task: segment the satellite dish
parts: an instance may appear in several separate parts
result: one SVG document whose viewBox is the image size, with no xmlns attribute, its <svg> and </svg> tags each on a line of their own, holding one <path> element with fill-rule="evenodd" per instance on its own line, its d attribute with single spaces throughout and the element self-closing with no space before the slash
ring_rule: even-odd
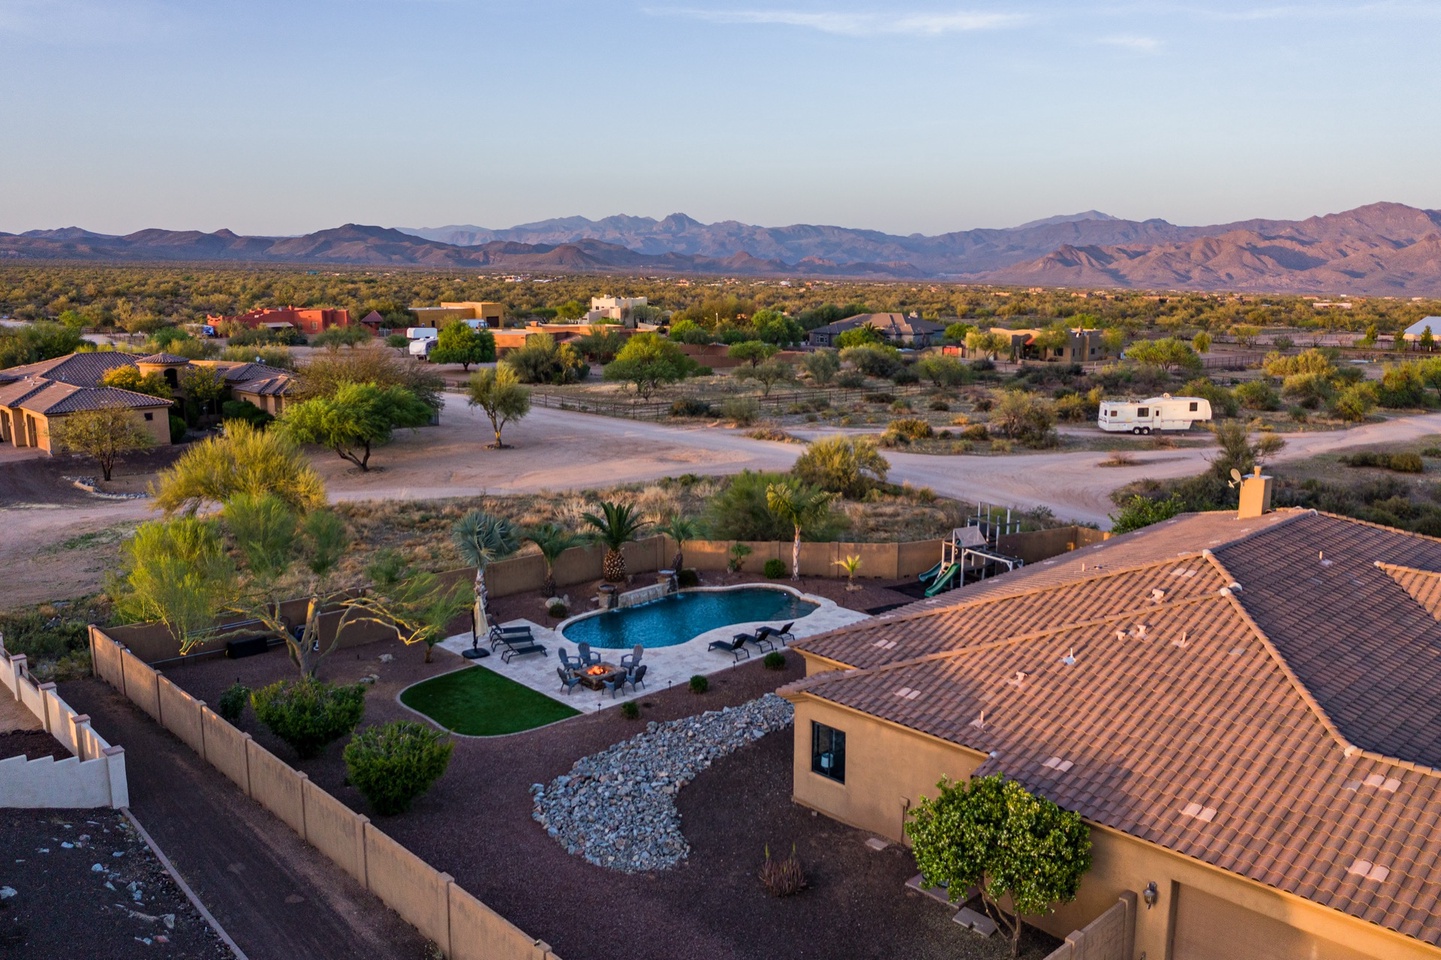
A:
<svg viewBox="0 0 1441 960">
<path fill-rule="evenodd" d="M 1242 481 L 1243 477 L 1238 469 L 1233 468 L 1230 472 L 1230 475 L 1234 481 L 1238 483 Z"/>
</svg>

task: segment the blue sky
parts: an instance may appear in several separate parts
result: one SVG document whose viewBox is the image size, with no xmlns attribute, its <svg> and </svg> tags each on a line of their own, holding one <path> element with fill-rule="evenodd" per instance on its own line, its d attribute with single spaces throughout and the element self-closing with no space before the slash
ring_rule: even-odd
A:
<svg viewBox="0 0 1441 960">
<path fill-rule="evenodd" d="M 1001 225 L 1092 208 L 1131 218 L 1205 224 L 1251 217 L 1306 217 L 1383 199 L 1441 208 L 1441 72 L 1434 68 L 1441 2 L 1089 2 L 942 3 L 931 0 L 699 0 L 586 3 L 557 0 L 0 0 L 0 231 L 71 225 L 118 233 L 153 226 L 297 234 L 350 221 L 414 227 L 466 222 L 499 227 L 553 216 L 687 213 L 702 220 L 830 223 L 910 234 Z"/>
</svg>

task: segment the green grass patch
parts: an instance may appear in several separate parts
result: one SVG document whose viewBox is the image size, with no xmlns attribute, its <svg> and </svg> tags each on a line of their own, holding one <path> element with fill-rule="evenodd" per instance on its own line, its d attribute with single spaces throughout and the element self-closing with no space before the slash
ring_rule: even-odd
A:
<svg viewBox="0 0 1441 960">
<path fill-rule="evenodd" d="M 580 712 L 567 705 L 480 666 L 471 666 L 420 683 L 405 690 L 400 699 L 403 704 L 429 717 L 445 728 L 462 735 L 491 736 L 521 732 L 574 716 Z"/>
</svg>

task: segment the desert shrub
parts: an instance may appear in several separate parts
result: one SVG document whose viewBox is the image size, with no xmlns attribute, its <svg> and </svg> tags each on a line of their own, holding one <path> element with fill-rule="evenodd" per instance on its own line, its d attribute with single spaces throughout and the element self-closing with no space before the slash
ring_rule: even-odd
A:
<svg viewBox="0 0 1441 960">
<path fill-rule="evenodd" d="M 801 360 L 801 368 L 811 381 L 818 385 L 826 385 L 832 382 L 840 371 L 842 365 L 836 351 L 822 349 L 808 354 Z"/>
<path fill-rule="evenodd" d="M 627 720 L 634 720 L 639 718 L 640 714 L 639 705 L 633 701 L 626 701 L 621 706 L 620 711 L 623 718 Z"/>
<path fill-rule="evenodd" d="M 935 434 L 934 429 L 927 421 L 917 418 L 904 418 L 891 421 L 886 428 L 885 436 L 896 438 L 906 442 L 932 438 Z"/>
<path fill-rule="evenodd" d="M 1427 405 L 1426 383 L 1421 374 L 1419 365 L 1414 362 L 1388 366 L 1384 371 L 1376 397 L 1381 406 L 1392 409 L 1423 407 Z"/>
<path fill-rule="evenodd" d="M 782 897 L 794 895 L 807 887 L 803 868 L 793 848 L 791 855 L 783 860 L 772 859 L 767 845 L 765 849 L 765 860 L 759 872 L 759 878 L 767 893 L 776 897 Z"/>
<path fill-rule="evenodd" d="M 1054 430 L 1055 416 L 1052 404 L 1048 401 L 1019 390 L 1002 390 L 996 396 L 990 423 L 991 432 L 1007 439 L 1034 446 L 1046 445 L 1054 442 Z"/>
<path fill-rule="evenodd" d="M 775 442 L 798 443 L 802 441 L 785 431 L 774 427 L 762 427 L 748 431 L 745 435 L 747 438 Z"/>
<path fill-rule="evenodd" d="M 500 362 L 512 368 L 523 383 L 560 385 L 578 382 L 589 374 L 589 365 L 577 349 L 571 344 L 558 344 L 549 334 L 538 334 L 527 337 L 523 347 L 510 351 L 502 357 Z"/>
<path fill-rule="evenodd" d="M 221 407 L 222 420 L 240 420 L 262 429 L 274 420 L 273 416 L 250 403 L 243 401 L 230 400 L 223 403 Z"/>
<path fill-rule="evenodd" d="M 988 358 L 981 358 L 970 362 L 970 367 L 972 372 L 991 372 L 995 370 L 995 362 Z"/>
<path fill-rule="evenodd" d="M 682 398 L 673 402 L 670 409 L 670 416 L 679 418 L 696 417 L 705 417 L 710 415 L 712 411 L 711 405 L 704 401 L 693 398 Z"/>
<path fill-rule="evenodd" d="M 973 442 L 983 442 L 989 438 L 989 430 L 985 424 L 969 424 L 961 433 L 962 439 Z"/>
<path fill-rule="evenodd" d="M 840 359 L 865 375 L 881 378 L 890 378 L 902 368 L 899 349 L 878 344 L 863 344 L 844 348 L 840 354 Z"/>
<path fill-rule="evenodd" d="M 786 668 L 787 661 L 784 653 L 780 651 L 771 651 L 766 654 L 762 661 L 765 668 L 778 671 Z"/>
<path fill-rule="evenodd" d="M 547 612 L 550 617 L 556 619 L 565 619 L 568 615 L 568 606 L 563 602 L 558 601 L 549 605 Z"/>
<path fill-rule="evenodd" d="M 1203 377 L 1190 381 L 1181 388 L 1180 395 L 1202 397 L 1210 402 L 1214 415 L 1224 417 L 1234 417 L 1238 415 L 1241 403 L 1232 390 L 1216 384 L 1208 378 Z"/>
<path fill-rule="evenodd" d="M 1345 387 L 1336 397 L 1331 406 L 1331 413 L 1338 418 L 1351 423 L 1365 421 L 1377 403 L 1377 391 L 1373 383 L 1357 383 Z"/>
<path fill-rule="evenodd" d="M 1309 413 L 1305 408 L 1298 406 L 1288 409 L 1288 414 L 1292 421 L 1299 424 L 1307 423 L 1309 419 Z"/>
<path fill-rule="evenodd" d="M 892 413 L 903 413 L 908 412 L 912 409 L 912 405 L 909 400 L 903 398 L 895 400 L 890 407 Z"/>
<path fill-rule="evenodd" d="M 836 435 L 813 441 L 792 467 L 792 474 L 804 482 L 850 499 L 861 499 L 877 484 L 885 482 L 890 466 L 870 439 Z"/>
<path fill-rule="evenodd" d="M 171 414 L 169 417 L 169 426 L 170 440 L 172 444 L 178 444 L 184 442 L 188 427 L 186 421 L 181 417 Z"/>
<path fill-rule="evenodd" d="M 949 402 L 940 398 L 932 400 L 929 404 L 929 409 L 938 412 L 949 412 L 951 408 Z"/>
<path fill-rule="evenodd" d="M 1351 467 L 1366 467 L 1386 469 L 1402 473 L 1424 473 L 1424 462 L 1419 454 L 1410 452 L 1390 453 L 1364 451 L 1339 458 L 1341 462 Z"/>
<path fill-rule="evenodd" d="M 758 401 L 750 397 L 736 397 L 724 401 L 719 409 L 722 417 L 740 426 L 749 426 L 755 423 L 761 416 L 761 407 Z"/>
<path fill-rule="evenodd" d="M 1264 380 L 1252 380 L 1240 384 L 1233 388 L 1231 392 L 1240 405 L 1248 409 L 1262 411 L 1272 411 L 1278 409 L 1280 405 L 1280 397 L 1272 386 Z"/>
<path fill-rule="evenodd" d="M 1014 452 L 1015 442 L 1008 439 L 993 439 L 991 442 L 991 452 L 998 454 L 1009 454 Z"/>
<path fill-rule="evenodd" d="M 700 578 L 697 570 L 693 569 L 684 569 L 677 572 L 677 584 L 679 588 L 689 588 L 698 586 L 700 582 Z"/>
<path fill-rule="evenodd" d="M 278 737 L 292 747 L 303 760 L 318 756 L 328 744 L 354 730 L 363 715 L 365 685 L 336 686 L 311 678 L 298 681 L 280 681 L 251 693 L 250 701 L 258 719 Z"/>
<path fill-rule="evenodd" d="M 866 403 L 882 405 L 888 405 L 894 402 L 896 398 L 890 393 L 872 392 L 864 395 L 863 399 Z"/>
<path fill-rule="evenodd" d="M 774 515 L 767 506 L 766 493 L 768 485 L 785 480 L 785 474 L 745 471 L 732 477 L 725 487 L 709 500 L 702 521 L 715 540 L 760 541 L 791 540 L 793 529 Z"/>
<path fill-rule="evenodd" d="M 788 570 L 786 564 L 781 560 L 777 558 L 771 558 L 766 561 L 763 568 L 763 572 L 766 577 L 772 579 L 781 579 L 788 576 Z"/>
<path fill-rule="evenodd" d="M 709 685 L 708 679 L 702 675 L 693 675 L 689 681 L 689 688 L 693 694 L 703 694 L 708 691 Z"/>
<path fill-rule="evenodd" d="M 911 366 L 902 366 L 891 374 L 890 378 L 892 382 L 898 385 L 913 385 L 920 382 L 920 376 Z"/>
<path fill-rule="evenodd" d="M 1118 535 L 1136 530 L 1171 518 L 1184 511 L 1185 505 L 1181 498 L 1174 494 L 1164 499 L 1154 499 L 1138 494 L 1128 499 L 1117 514 L 1112 515 L 1112 532 Z"/>
<path fill-rule="evenodd" d="M 423 794 L 446 772 L 453 750 L 453 743 L 447 733 L 414 721 L 402 720 L 367 728 L 356 735 L 343 751 L 348 781 L 358 789 L 376 811 L 383 815 L 394 815 L 406 811 L 414 798 Z"/>
<path fill-rule="evenodd" d="M 396 349 L 406 349 L 410 341 L 404 334 L 390 334 L 385 339 L 386 346 Z"/>
<path fill-rule="evenodd" d="M 839 387 L 850 389 L 858 389 L 864 387 L 866 383 L 866 378 L 864 374 L 856 370 L 844 370 L 834 376 L 834 383 Z"/>
<path fill-rule="evenodd" d="M 50 607 L 41 611 L 34 610 L 21 613 L 0 614 L 0 633 L 3 637 L 6 652 L 11 655 L 24 655 L 30 660 L 29 667 L 33 672 L 39 661 L 56 661 L 86 648 L 88 644 L 88 634 L 85 622 L 50 614 Z"/>
<path fill-rule="evenodd" d="M 237 682 L 226 689 L 220 696 L 217 702 L 217 712 L 221 717 L 229 722 L 234 723 L 240 719 L 248 702 L 251 692 L 249 688 Z"/>
</svg>

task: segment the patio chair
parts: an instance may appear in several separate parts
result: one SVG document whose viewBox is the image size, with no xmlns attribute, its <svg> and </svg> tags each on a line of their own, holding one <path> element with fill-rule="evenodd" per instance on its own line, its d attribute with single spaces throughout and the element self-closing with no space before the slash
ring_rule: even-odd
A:
<svg viewBox="0 0 1441 960">
<path fill-rule="evenodd" d="M 572 673 L 564 665 L 557 667 L 557 673 L 563 688 L 569 695 L 580 682 L 580 677 Z"/>
<path fill-rule="evenodd" d="M 617 695 L 622 694 L 629 675 L 623 672 L 618 672 L 608 679 L 602 680 L 602 685 L 605 691 L 609 691 L 614 699 Z"/>
<path fill-rule="evenodd" d="M 507 626 L 491 625 L 489 636 L 492 651 L 500 644 L 502 637 L 534 639 L 529 625 Z"/>
<path fill-rule="evenodd" d="M 757 648 L 764 652 L 770 651 L 774 649 L 774 644 L 768 639 L 767 628 L 763 627 L 749 634 L 737 634 L 736 637 L 744 637 L 746 642 L 755 644 Z"/>
<path fill-rule="evenodd" d="M 708 650 L 717 650 L 730 653 L 737 663 L 740 659 L 749 657 L 749 651 L 745 649 L 745 644 L 754 638 L 749 634 L 737 634 L 730 640 L 720 640 L 712 641 L 708 646 Z"/>
<path fill-rule="evenodd" d="M 644 651 L 644 646 L 636 643 L 631 654 L 623 655 L 621 659 L 621 666 L 625 668 L 632 668 L 640 665 Z"/>
<path fill-rule="evenodd" d="M 588 642 L 580 642 L 577 649 L 578 656 L 583 668 L 601 663 L 601 654 L 592 651 Z"/>
<path fill-rule="evenodd" d="M 795 640 L 795 638 L 791 631 L 795 622 L 789 622 L 778 629 L 768 626 L 762 626 L 757 632 L 758 638 L 773 638 L 782 642 L 782 644 L 787 644 Z"/>
<path fill-rule="evenodd" d="M 536 641 L 528 629 L 523 635 L 517 634 L 500 634 L 499 642 L 504 648 L 501 654 L 501 661 L 508 663 L 515 657 L 538 653 L 547 655 L 547 648 Z"/>
<path fill-rule="evenodd" d="M 633 691 L 640 687 L 645 686 L 644 678 L 649 665 L 641 664 L 630 669 L 627 673 L 625 682 L 631 685 Z"/>
<path fill-rule="evenodd" d="M 558 647 L 557 655 L 561 662 L 562 668 L 569 670 L 579 670 L 583 669 L 585 665 L 579 657 L 572 657 L 567 651 L 565 647 Z"/>
</svg>

